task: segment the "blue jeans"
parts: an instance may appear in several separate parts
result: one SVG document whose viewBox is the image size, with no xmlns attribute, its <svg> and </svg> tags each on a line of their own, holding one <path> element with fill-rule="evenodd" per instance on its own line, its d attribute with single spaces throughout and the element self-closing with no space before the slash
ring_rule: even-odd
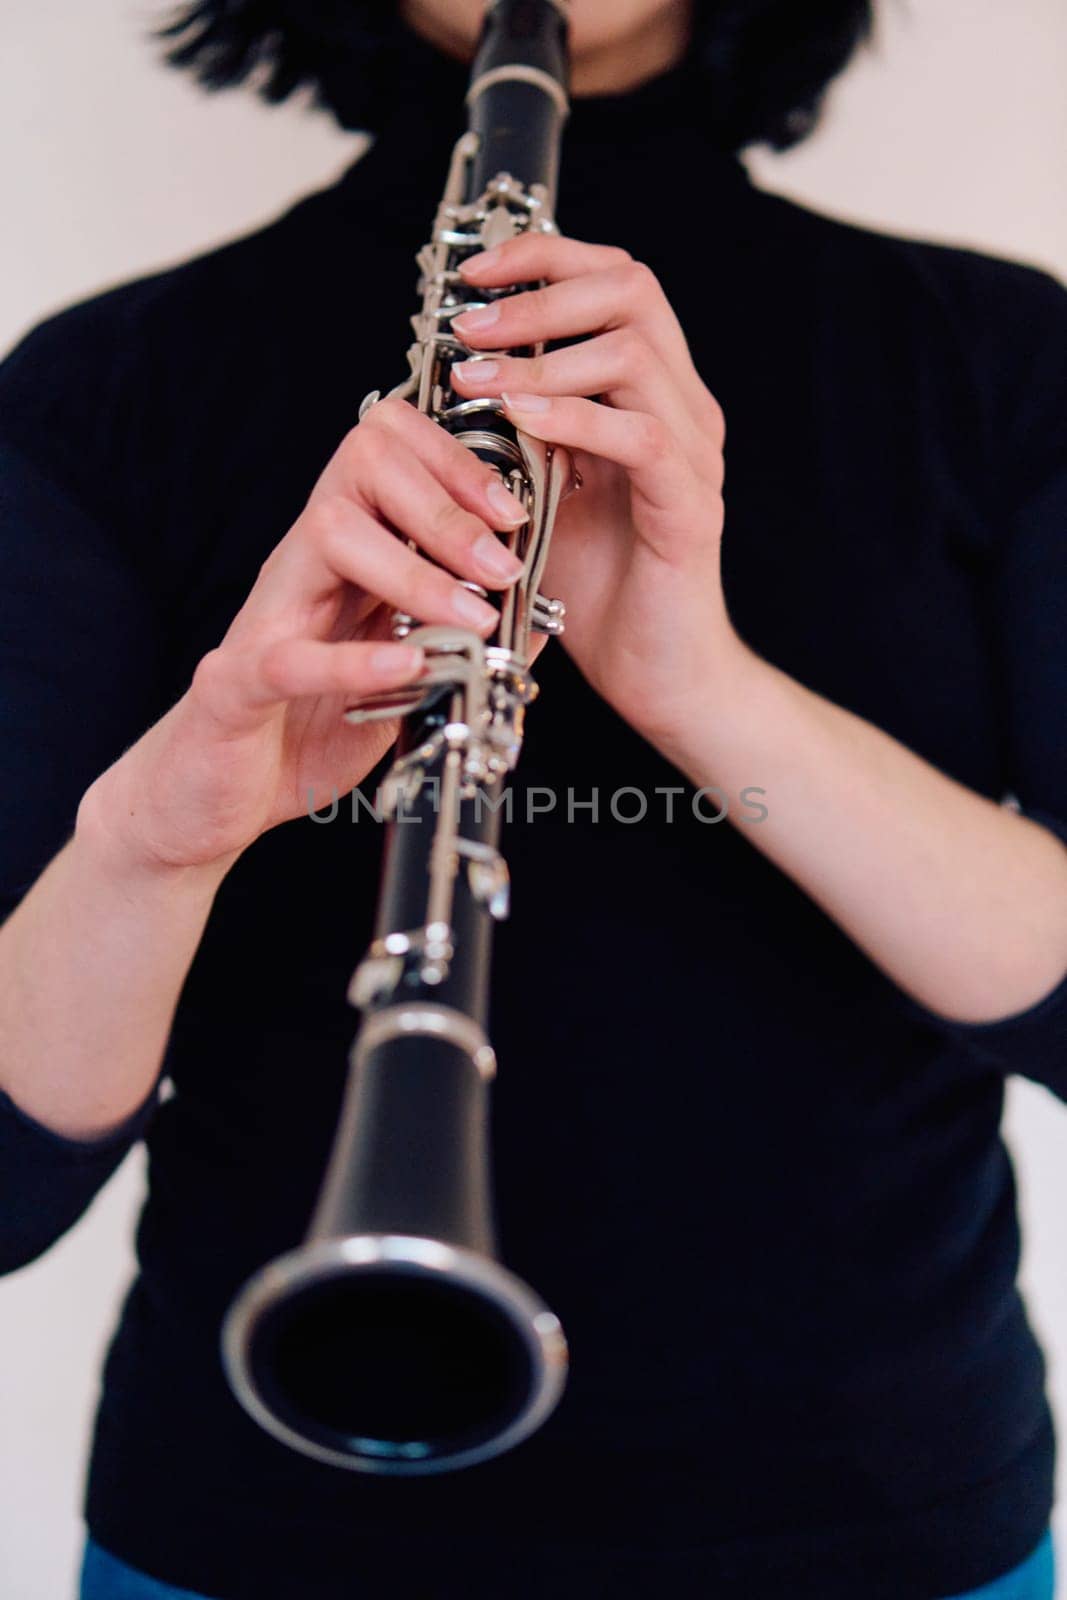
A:
<svg viewBox="0 0 1067 1600">
<path fill-rule="evenodd" d="M 89 1540 L 86 1547 L 81 1579 L 79 1600 L 210 1600 L 205 1596 L 161 1582 L 128 1566 Z M 1049 1534 L 1030 1558 L 1012 1572 L 965 1595 L 949 1597 L 949 1600 L 1054 1600 L 1055 1581 L 1052 1538 Z"/>
</svg>

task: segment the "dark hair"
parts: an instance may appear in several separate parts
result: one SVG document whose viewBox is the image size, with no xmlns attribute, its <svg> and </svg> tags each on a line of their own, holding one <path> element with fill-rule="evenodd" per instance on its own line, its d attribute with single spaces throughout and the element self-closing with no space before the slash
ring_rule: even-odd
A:
<svg viewBox="0 0 1067 1600">
<path fill-rule="evenodd" d="M 188 0 L 159 31 L 170 63 L 191 71 L 211 89 L 252 81 L 267 100 L 278 102 L 303 85 L 348 128 L 377 130 L 387 118 L 391 102 L 410 88 L 410 74 L 421 45 L 399 19 L 396 0 Z M 825 89 L 871 29 L 873 0 L 696 0 L 690 62 L 706 81 L 708 111 L 724 147 L 735 150 L 757 141 L 783 149 L 805 137 L 816 124 Z"/>
</svg>

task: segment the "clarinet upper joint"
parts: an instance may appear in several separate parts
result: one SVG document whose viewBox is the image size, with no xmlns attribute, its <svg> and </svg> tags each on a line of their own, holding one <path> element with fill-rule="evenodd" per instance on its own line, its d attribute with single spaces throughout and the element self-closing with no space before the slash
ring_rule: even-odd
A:
<svg viewBox="0 0 1067 1600">
<path fill-rule="evenodd" d="M 393 635 L 423 646 L 427 663 L 423 679 L 413 687 L 356 702 L 345 711 L 350 722 L 405 715 L 432 700 L 445 682 L 460 687 L 469 704 L 463 721 L 473 730 L 484 725 L 489 737 L 472 739 L 469 764 L 497 774 L 502 750 L 507 770 L 514 766 L 521 740 L 522 710 L 536 691 L 528 672 L 531 634 L 561 635 L 565 624 L 564 602 L 541 593 L 540 584 L 560 503 L 580 482 L 568 452 L 524 433 L 508 421 L 498 398 L 461 397 L 451 388 L 450 371 L 455 361 L 494 352 L 473 352 L 451 328 L 459 313 L 516 290 L 478 291 L 462 279 L 458 265 L 469 255 L 527 231 L 556 232 L 549 192 L 543 183 L 524 185 L 507 172 L 499 172 L 473 201 L 464 201 L 470 166 L 479 149 L 478 136 L 469 131 L 456 142 L 431 241 L 417 255 L 421 309 L 411 318 L 415 339 L 408 352 L 409 376 L 389 393 L 409 401 L 497 471 L 503 484 L 520 500 L 529 515 L 520 528 L 500 537 L 524 565 L 518 583 L 494 600 L 501 616 L 490 647 L 477 656 L 481 641 L 471 632 L 461 644 L 457 631 L 418 626 L 416 618 L 395 613 Z M 361 419 L 382 396 L 376 389 L 366 396 L 360 408 Z M 505 354 L 540 355 L 538 345 Z M 486 685 L 483 695 L 474 680 L 480 673 Z"/>
</svg>

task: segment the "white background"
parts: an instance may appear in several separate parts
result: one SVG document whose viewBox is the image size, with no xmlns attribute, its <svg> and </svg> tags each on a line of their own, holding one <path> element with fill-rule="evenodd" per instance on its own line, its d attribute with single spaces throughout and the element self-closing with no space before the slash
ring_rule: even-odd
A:
<svg viewBox="0 0 1067 1600">
<path fill-rule="evenodd" d="M 0 29 L 0 148 L 3 152 L 5 241 L 0 252 L 0 345 L 63 302 L 189 254 L 265 220 L 297 194 L 331 180 L 358 147 L 325 120 L 294 107 L 270 111 L 243 93 L 209 98 L 158 65 L 143 35 L 161 9 L 149 0 L 4 0 Z M 885 0 L 878 42 L 837 88 L 826 127 L 798 153 L 753 159 L 760 181 L 839 214 L 901 231 L 976 245 L 1067 273 L 1067 12 L 1062 0 Z M 7 1600 L 71 1600 L 81 1532 L 77 1509 L 88 1426 L 103 1346 L 132 1264 L 129 1237 L 143 1182 L 140 1151 L 133 1154 L 78 1227 L 43 1260 L 0 1283 L 0 1594 Z M 1049 1349 L 1059 1415 L 1067 1419 L 1067 1111 L 1041 1090 L 1019 1084 L 1012 1089 L 1010 1129 L 1021 1171 L 1027 1238 L 1026 1279 L 1034 1312 Z"/>
</svg>

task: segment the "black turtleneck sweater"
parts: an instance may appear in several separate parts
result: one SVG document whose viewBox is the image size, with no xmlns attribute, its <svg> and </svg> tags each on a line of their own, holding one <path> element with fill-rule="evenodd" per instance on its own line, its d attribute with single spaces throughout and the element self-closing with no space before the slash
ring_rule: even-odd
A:
<svg viewBox="0 0 1067 1600">
<path fill-rule="evenodd" d="M 684 795 L 669 826 L 653 791 L 685 781 L 596 697 L 558 644 L 544 654 L 518 785 L 600 793 L 602 807 L 507 828 L 515 911 L 498 939 L 492 1005 L 496 1187 L 504 1259 L 557 1308 L 572 1343 L 572 1379 L 558 1412 L 508 1457 L 434 1480 L 378 1481 L 310 1462 L 263 1434 L 229 1395 L 218 1360 L 219 1321 L 249 1272 L 302 1237 L 334 1130 L 354 1020 L 344 988 L 371 931 L 381 840 L 373 823 L 293 821 L 251 847 L 225 881 L 183 994 L 165 1064 L 175 1092 L 96 1145 L 67 1142 L 0 1102 L 2 1246 L 9 1268 L 40 1254 L 78 1216 L 136 1137 L 148 1142 L 149 1192 L 136 1237 L 140 1266 L 107 1359 L 86 1494 L 89 1526 L 102 1545 L 150 1574 L 221 1600 L 338 1600 L 367 1592 L 431 1597 L 710 1596 L 728 1600 L 933 1600 L 992 1579 L 1036 1545 L 1050 1514 L 1053 1450 L 1041 1355 L 1016 1288 L 1018 1237 L 1011 1164 L 999 1136 L 1005 1076 L 1016 1071 L 1066 1089 L 1067 984 L 1028 1013 L 985 1026 L 949 1025 L 906 999 L 738 829 L 696 821 Z M 700 94 L 676 73 L 624 98 L 578 103 L 566 138 L 558 216 L 565 232 L 626 247 L 656 271 L 729 422 L 724 586 L 739 631 L 757 651 L 985 795 L 1008 796 L 1067 838 L 1063 645 L 1067 302 L 1057 284 L 1030 269 L 842 225 L 757 191 L 703 130 Z M 2 562 L 0 892 L 11 907 L 67 835 L 86 784 L 181 693 L 200 655 L 217 642 L 370 389 L 400 380 L 414 299 L 414 253 L 427 234 L 460 113 L 462 76 L 441 65 L 440 96 L 420 92 L 345 177 L 251 237 L 63 312 L 33 331 L 0 369 Z M 624 785 L 654 797 L 643 823 L 618 823 L 607 802 Z"/>
</svg>

